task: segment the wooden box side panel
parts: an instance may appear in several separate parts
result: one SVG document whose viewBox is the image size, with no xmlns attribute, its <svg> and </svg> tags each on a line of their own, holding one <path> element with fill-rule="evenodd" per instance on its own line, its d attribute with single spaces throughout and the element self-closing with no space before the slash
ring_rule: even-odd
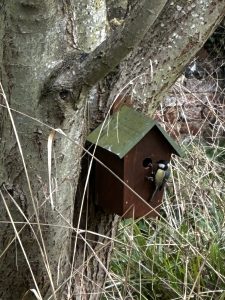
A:
<svg viewBox="0 0 225 300">
<path fill-rule="evenodd" d="M 95 164 L 95 170 L 94 174 L 95 178 L 95 198 L 96 204 L 109 213 L 115 213 L 121 215 L 123 211 L 123 201 L 124 187 L 122 183 L 108 170 L 103 166 L 97 162 Z M 123 159 L 118 158 L 117 156 L 99 147 L 96 151 L 96 157 L 118 176 L 123 180 L 123 169 L 124 171 L 123 163 Z"/>
<path fill-rule="evenodd" d="M 147 180 L 146 177 L 150 176 L 150 169 L 145 169 L 143 166 L 143 160 L 148 157 L 152 159 L 153 165 L 156 165 L 156 162 L 161 159 L 170 160 L 173 149 L 156 127 L 154 128 L 124 157 L 124 179 L 126 183 L 152 207 L 158 211 L 159 211 L 162 201 L 163 194 L 163 190 L 156 192 L 153 198 L 152 197 L 155 190 L 154 182 Z M 126 213 L 125 217 L 129 218 L 130 217 L 138 218 L 146 215 L 147 216 L 154 217 L 158 214 L 152 209 L 137 196 L 125 186 L 124 191 L 124 207 L 123 209 Z"/>
</svg>

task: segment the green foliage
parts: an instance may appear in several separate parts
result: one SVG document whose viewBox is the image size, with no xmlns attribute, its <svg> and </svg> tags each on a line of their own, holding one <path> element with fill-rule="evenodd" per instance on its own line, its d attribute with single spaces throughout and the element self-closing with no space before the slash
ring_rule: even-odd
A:
<svg viewBox="0 0 225 300">
<path fill-rule="evenodd" d="M 225 141 L 224 139 L 220 139 L 219 141 L 218 139 L 216 146 L 215 144 L 211 145 L 209 145 L 205 146 L 206 154 L 207 155 L 209 159 L 214 160 L 220 163 L 225 163 Z"/>
</svg>

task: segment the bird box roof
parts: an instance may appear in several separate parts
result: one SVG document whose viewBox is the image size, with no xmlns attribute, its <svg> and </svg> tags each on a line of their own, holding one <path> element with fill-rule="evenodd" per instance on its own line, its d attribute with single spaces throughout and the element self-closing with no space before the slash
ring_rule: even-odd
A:
<svg viewBox="0 0 225 300">
<path fill-rule="evenodd" d="M 107 119 L 93 131 L 88 135 L 87 140 L 92 143 L 97 145 L 113 153 L 119 157 L 122 158 L 140 141 L 144 138 L 147 133 L 155 127 L 156 127 L 173 149 L 175 154 L 182 156 L 182 151 L 178 144 L 173 140 L 159 124 L 155 121 L 134 110 L 134 109 L 124 105 L 120 110 L 116 112 L 111 116 Z"/>
</svg>

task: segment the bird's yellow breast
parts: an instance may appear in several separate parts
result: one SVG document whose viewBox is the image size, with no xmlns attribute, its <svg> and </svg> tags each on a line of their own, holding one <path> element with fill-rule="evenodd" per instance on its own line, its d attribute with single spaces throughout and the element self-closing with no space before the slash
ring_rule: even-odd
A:
<svg viewBox="0 0 225 300">
<path fill-rule="evenodd" d="M 158 169 L 155 175 L 155 181 L 158 186 L 160 186 L 163 182 L 165 175 L 165 171 L 160 169 Z"/>
</svg>

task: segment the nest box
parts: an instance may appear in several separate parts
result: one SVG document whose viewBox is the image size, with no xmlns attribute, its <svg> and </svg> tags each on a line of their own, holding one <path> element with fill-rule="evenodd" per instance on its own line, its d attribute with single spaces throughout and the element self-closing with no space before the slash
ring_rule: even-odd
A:
<svg viewBox="0 0 225 300">
<path fill-rule="evenodd" d="M 107 213 L 115 213 L 126 218 L 132 217 L 136 218 L 144 216 L 156 216 L 161 204 L 163 195 L 163 191 L 157 191 L 154 195 L 155 185 L 153 181 L 147 179 L 154 170 L 146 167 L 145 161 L 151 161 L 153 168 L 158 160 L 170 160 L 172 153 L 181 156 L 182 153 L 180 148 L 162 128 L 153 120 L 147 117 L 127 106 L 123 106 L 117 111 L 111 117 L 98 127 L 88 136 L 87 140 L 97 146 L 94 155 L 101 163 L 95 161 L 92 172 L 94 187 L 93 194 L 94 192 L 95 202 L 104 209 Z"/>
</svg>

